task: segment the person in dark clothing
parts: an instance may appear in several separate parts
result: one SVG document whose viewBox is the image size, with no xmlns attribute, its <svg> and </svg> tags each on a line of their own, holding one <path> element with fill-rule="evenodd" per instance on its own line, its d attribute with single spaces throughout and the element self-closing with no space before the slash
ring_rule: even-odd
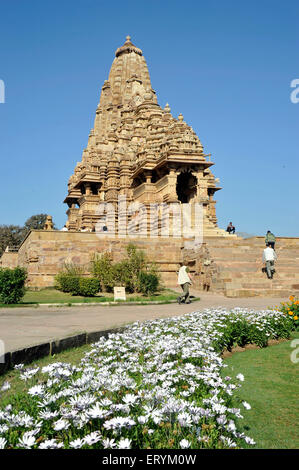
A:
<svg viewBox="0 0 299 470">
<path fill-rule="evenodd" d="M 276 239 L 275 235 L 269 230 L 268 229 L 265 239 L 265 243 L 267 247 L 268 244 L 271 248 L 275 249 L 275 245 Z"/>
<path fill-rule="evenodd" d="M 235 228 L 232 224 L 232 223 L 231 221 L 227 227 L 226 231 L 230 234 L 232 233 L 233 235 L 235 232 Z"/>
</svg>

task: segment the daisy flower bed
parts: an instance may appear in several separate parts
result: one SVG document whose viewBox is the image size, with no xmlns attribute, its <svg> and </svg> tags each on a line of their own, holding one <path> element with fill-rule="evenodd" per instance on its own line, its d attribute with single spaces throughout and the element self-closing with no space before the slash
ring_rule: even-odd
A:
<svg viewBox="0 0 299 470">
<path fill-rule="evenodd" d="M 243 408 L 250 409 L 250 403 L 238 401 L 238 389 L 245 377 L 240 373 L 235 377 L 225 376 L 222 352 L 236 345 L 243 346 L 248 343 L 254 343 L 261 347 L 266 346 L 269 339 L 289 338 L 294 323 L 281 312 L 272 310 L 258 311 L 238 308 L 230 311 L 218 308 L 171 318 L 131 324 L 121 333 L 110 334 L 91 346 L 78 365 L 56 362 L 44 367 L 26 367 L 22 364 L 15 366 L 26 386 L 26 393 L 9 397 L 9 404 L 4 407 L 0 405 L 0 448 L 51 449 L 63 448 L 132 449 L 156 449 L 241 448 L 255 445 L 253 439 L 238 430 Z M 1 400 L 10 386 L 6 381 L 1 389 Z"/>
</svg>

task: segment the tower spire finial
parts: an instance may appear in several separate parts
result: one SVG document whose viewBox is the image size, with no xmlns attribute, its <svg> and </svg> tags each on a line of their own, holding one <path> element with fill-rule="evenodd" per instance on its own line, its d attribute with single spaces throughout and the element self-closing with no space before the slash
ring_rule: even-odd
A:
<svg viewBox="0 0 299 470">
<path fill-rule="evenodd" d="M 131 37 L 132 36 L 128 35 L 126 37 L 126 42 L 130 42 L 131 41 Z"/>
</svg>

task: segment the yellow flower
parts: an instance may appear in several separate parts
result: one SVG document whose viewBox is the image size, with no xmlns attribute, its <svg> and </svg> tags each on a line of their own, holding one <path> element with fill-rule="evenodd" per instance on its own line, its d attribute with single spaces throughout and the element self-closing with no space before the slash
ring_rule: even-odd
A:
<svg viewBox="0 0 299 470">
<path fill-rule="evenodd" d="M 298 320 L 298 316 L 297 315 L 293 317 L 295 319 L 293 320 Z"/>
<path fill-rule="evenodd" d="M 287 312 L 290 314 L 288 315 L 293 315 L 293 312 L 291 311 Z"/>
<path fill-rule="evenodd" d="M 295 296 L 290 296 L 289 299 L 290 300 L 293 302 L 295 298 L 293 297 Z"/>
</svg>

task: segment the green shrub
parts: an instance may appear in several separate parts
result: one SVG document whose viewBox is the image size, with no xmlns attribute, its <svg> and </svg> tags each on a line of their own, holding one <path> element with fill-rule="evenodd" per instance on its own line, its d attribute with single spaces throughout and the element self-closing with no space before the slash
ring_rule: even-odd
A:
<svg viewBox="0 0 299 470">
<path fill-rule="evenodd" d="M 159 279 L 157 275 L 158 274 L 142 271 L 139 274 L 139 291 L 146 295 L 151 295 L 155 293 L 158 289 L 159 283 Z"/>
<path fill-rule="evenodd" d="M 94 296 L 99 292 L 100 288 L 100 283 L 99 279 L 95 278 L 79 278 L 79 295 L 87 297 L 92 297 Z"/>
<path fill-rule="evenodd" d="M 145 255 L 144 251 L 140 250 L 133 244 L 129 243 L 126 248 L 127 256 L 124 260 L 113 264 L 110 253 L 104 253 L 101 255 L 95 254 L 92 260 L 92 272 L 95 277 L 99 279 L 103 291 L 111 292 L 115 286 L 123 286 L 128 293 L 142 292 L 145 293 L 155 292 L 158 288 L 159 284 L 159 276 L 155 265 L 148 262 Z M 148 278 L 142 277 L 143 281 L 140 285 L 140 273 L 143 272 L 150 276 Z"/>
<path fill-rule="evenodd" d="M 130 293 L 134 293 L 134 280 L 132 276 L 132 272 L 131 267 L 127 260 L 123 260 L 123 261 L 117 263 L 113 265 L 113 282 L 114 286 L 121 286 L 125 287 L 126 291 Z"/>
<path fill-rule="evenodd" d="M 114 271 L 112 263 L 111 256 L 109 253 L 104 253 L 100 255 L 99 254 L 95 254 L 91 262 L 91 269 L 94 276 L 99 279 L 102 291 L 106 291 L 111 292 L 114 286 Z"/>
<path fill-rule="evenodd" d="M 84 271 L 84 266 L 77 265 L 70 263 L 65 263 L 63 269 L 55 277 L 55 288 L 64 292 L 69 293 L 74 293 L 78 292 L 79 285 L 78 283 L 79 278 L 83 275 Z"/>
<path fill-rule="evenodd" d="M 27 275 L 27 270 L 21 267 L 17 267 L 13 269 L 7 268 L 0 268 L 0 303 L 11 304 L 18 303 L 22 298 L 25 294 L 25 283 Z"/>
</svg>

